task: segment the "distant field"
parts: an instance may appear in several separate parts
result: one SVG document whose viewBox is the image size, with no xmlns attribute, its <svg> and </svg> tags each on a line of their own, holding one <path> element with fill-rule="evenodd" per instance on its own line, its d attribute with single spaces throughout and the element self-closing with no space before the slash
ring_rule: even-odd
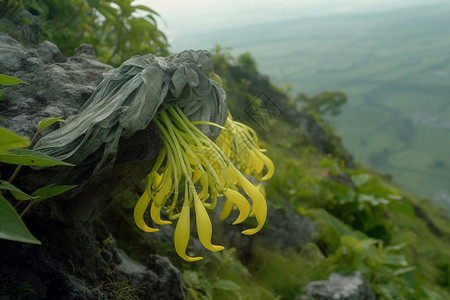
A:
<svg viewBox="0 0 450 300">
<path fill-rule="evenodd" d="M 392 174 L 395 181 L 414 192 L 431 197 L 443 191 L 450 196 L 450 3 L 446 5 L 435 5 L 368 15 L 313 18 L 247 27 L 236 30 L 230 29 L 200 36 L 186 37 L 185 41 L 178 41 L 180 45 L 193 45 L 197 48 L 211 49 L 215 43 L 232 47 L 235 54 L 250 52 L 257 60 L 260 70 L 279 83 L 294 83 L 293 94 L 303 92 L 310 95 L 328 90 L 338 90 L 347 93 L 349 100 L 340 116 L 333 121 L 347 148 L 355 155 L 356 159 L 382 172 Z"/>
</svg>

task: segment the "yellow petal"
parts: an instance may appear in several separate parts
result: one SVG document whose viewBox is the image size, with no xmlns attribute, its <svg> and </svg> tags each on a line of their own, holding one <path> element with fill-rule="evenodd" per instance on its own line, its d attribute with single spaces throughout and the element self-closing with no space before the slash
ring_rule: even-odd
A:
<svg viewBox="0 0 450 300">
<path fill-rule="evenodd" d="M 164 206 L 165 202 L 165 201 L 169 195 L 170 195 L 172 186 L 172 182 L 171 178 L 168 178 L 163 184 L 161 188 L 156 194 L 156 196 L 155 201 L 157 202 L 156 205 L 160 207 Z"/>
<path fill-rule="evenodd" d="M 252 184 L 240 173 L 236 169 L 236 173 L 238 177 L 239 183 L 247 194 L 253 201 L 253 207 L 252 211 L 254 214 L 258 223 L 257 227 L 255 228 L 242 231 L 243 234 L 250 235 L 254 234 L 261 230 L 265 222 L 267 214 L 267 205 L 265 199 L 259 190 Z"/>
<path fill-rule="evenodd" d="M 255 152 L 250 150 L 251 160 L 253 162 L 253 166 L 255 171 L 255 174 L 257 174 L 261 173 L 264 167 L 264 163 L 262 159 L 259 158 Z"/>
<path fill-rule="evenodd" d="M 134 219 L 137 226 L 139 228 L 144 231 L 149 232 L 156 232 L 160 230 L 153 228 L 152 228 L 146 225 L 146 224 L 143 217 L 146 210 L 150 201 L 150 198 L 147 192 L 148 191 L 145 191 L 136 204 L 134 211 Z"/>
<path fill-rule="evenodd" d="M 161 225 L 172 224 L 172 222 L 170 221 L 166 221 L 161 219 L 160 214 L 161 207 L 157 207 L 155 204 L 155 201 L 152 202 L 152 203 L 150 212 L 152 220 L 157 224 Z"/>
<path fill-rule="evenodd" d="M 264 162 L 264 164 L 267 168 L 267 173 L 260 179 L 263 181 L 265 181 L 269 179 L 273 176 L 274 172 L 274 165 L 272 161 L 266 156 L 260 152 L 258 151 L 259 152 L 255 152 L 260 159 Z"/>
<path fill-rule="evenodd" d="M 201 192 L 198 195 L 199 198 L 203 200 L 206 200 L 209 196 L 207 192 L 208 192 L 208 189 L 207 180 L 206 176 L 202 176 L 200 180 L 202 188 Z"/>
<path fill-rule="evenodd" d="M 149 177 L 149 181 L 148 186 L 150 186 L 151 185 L 153 189 L 156 189 L 159 184 L 160 184 L 162 177 L 163 176 L 156 172 L 152 172 Z"/>
<path fill-rule="evenodd" d="M 228 169 L 228 176 L 229 184 L 232 185 L 236 185 L 238 183 L 238 179 L 236 175 L 234 170 L 230 167 Z"/>
<path fill-rule="evenodd" d="M 261 182 L 256 186 L 263 196 L 264 198 L 266 197 L 266 193 L 264 184 L 265 183 Z"/>
<path fill-rule="evenodd" d="M 174 234 L 174 242 L 176 251 L 179 256 L 185 260 L 190 262 L 197 261 L 203 259 L 203 257 L 191 257 L 186 255 L 186 250 L 188 245 L 190 234 L 190 206 L 188 198 L 186 192 L 185 198 L 181 212 L 179 217 L 177 223 Z"/>
<path fill-rule="evenodd" d="M 201 169 L 196 168 L 195 169 L 194 173 L 192 177 L 192 181 L 194 184 L 201 178 L 203 174 L 200 170 Z"/>
<path fill-rule="evenodd" d="M 196 221 L 198 234 L 200 241 L 205 248 L 211 251 L 219 251 L 225 248 L 222 246 L 213 245 L 211 242 L 212 234 L 212 227 L 210 219 L 205 208 L 199 198 L 194 196 L 194 204 L 196 215 Z"/>
<path fill-rule="evenodd" d="M 222 211 L 219 218 L 221 219 L 219 220 L 223 220 L 227 218 L 231 212 L 233 207 L 233 202 L 227 198 L 226 198 L 225 202 L 223 206 Z"/>
<path fill-rule="evenodd" d="M 228 200 L 235 204 L 238 209 L 239 209 L 240 213 L 238 217 L 233 223 L 233 225 L 236 224 L 242 223 L 248 216 L 250 212 L 250 205 L 247 199 L 237 191 L 230 189 L 226 189 L 228 190 L 224 193 Z"/>
</svg>

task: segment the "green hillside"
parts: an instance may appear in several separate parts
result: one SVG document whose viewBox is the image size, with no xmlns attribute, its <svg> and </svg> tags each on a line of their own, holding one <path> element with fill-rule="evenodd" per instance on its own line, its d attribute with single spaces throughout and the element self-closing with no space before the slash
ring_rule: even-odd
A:
<svg viewBox="0 0 450 300">
<path fill-rule="evenodd" d="M 229 29 L 208 34 L 188 36 L 175 41 L 174 48 L 180 45 L 190 47 L 194 40 L 197 46 L 210 48 L 215 43 L 232 47 L 236 53 L 249 51 L 254 56 L 262 71 L 277 83 L 293 83 L 292 95 L 302 92 L 311 96 L 322 91 L 341 91 L 347 94 L 349 100 L 338 118 L 332 120 L 347 147 L 357 160 L 381 172 L 391 174 L 396 182 L 417 194 L 432 197 L 439 191 L 450 194 L 450 125 L 450 17 L 450 5 L 434 5 L 361 15 L 335 16 L 302 19 L 269 24 L 262 24 L 236 29 Z"/>
</svg>

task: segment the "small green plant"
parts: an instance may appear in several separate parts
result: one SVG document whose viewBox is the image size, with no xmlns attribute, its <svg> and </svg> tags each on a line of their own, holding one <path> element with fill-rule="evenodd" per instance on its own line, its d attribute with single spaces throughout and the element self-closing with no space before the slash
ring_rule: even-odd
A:
<svg viewBox="0 0 450 300">
<path fill-rule="evenodd" d="M 24 214 L 35 204 L 65 192 L 75 187 L 72 185 L 66 185 L 56 186 L 53 184 L 40 188 L 30 194 L 25 193 L 20 189 L 12 184 L 23 166 L 54 166 L 59 165 L 74 166 L 34 150 L 28 149 L 34 142 L 42 131 L 56 122 L 61 121 L 61 117 L 56 118 L 48 118 L 41 121 L 38 126 L 38 129 L 31 142 L 25 137 L 23 137 L 5 128 L 0 127 L 0 163 L 13 164 L 18 166 L 8 180 L 0 180 L 0 238 L 15 241 L 29 243 L 40 244 L 40 241 L 35 238 L 29 231 L 21 219 Z M 13 77 L 0 74 L 0 84 L 5 85 L 12 85 L 26 82 Z M 9 202 L 4 196 L 4 191 L 8 191 L 12 197 L 18 201 L 13 208 Z M 24 201 L 29 201 L 26 207 L 19 216 L 16 210 Z"/>
</svg>

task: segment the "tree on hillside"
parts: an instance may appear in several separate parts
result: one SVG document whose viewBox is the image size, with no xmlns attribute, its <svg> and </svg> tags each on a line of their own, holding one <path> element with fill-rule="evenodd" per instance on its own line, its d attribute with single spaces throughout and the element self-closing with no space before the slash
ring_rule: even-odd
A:
<svg viewBox="0 0 450 300">
<path fill-rule="evenodd" d="M 323 92 L 308 98 L 307 94 L 299 93 L 296 98 L 295 101 L 302 105 L 302 111 L 310 113 L 319 115 L 320 116 L 324 116 L 328 114 L 332 116 L 338 115 L 341 111 L 341 106 L 347 102 L 347 97 L 344 93 L 340 92 Z"/>
</svg>

